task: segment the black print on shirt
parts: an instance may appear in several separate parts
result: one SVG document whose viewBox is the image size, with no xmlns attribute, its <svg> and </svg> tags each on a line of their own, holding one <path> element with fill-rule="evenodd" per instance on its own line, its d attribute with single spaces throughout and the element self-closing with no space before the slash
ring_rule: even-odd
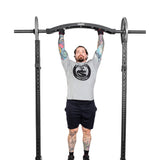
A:
<svg viewBox="0 0 160 160">
<path fill-rule="evenodd" d="M 73 73 L 74 77 L 78 79 L 79 80 L 83 81 L 87 80 L 90 76 L 91 72 L 91 70 L 89 66 L 90 65 L 85 64 L 83 65 L 75 65 L 73 69 Z"/>
</svg>

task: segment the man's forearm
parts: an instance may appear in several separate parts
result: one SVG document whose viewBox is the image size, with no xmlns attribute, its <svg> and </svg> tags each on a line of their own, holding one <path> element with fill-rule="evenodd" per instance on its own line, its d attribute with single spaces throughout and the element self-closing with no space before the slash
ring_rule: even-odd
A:
<svg viewBox="0 0 160 160">
<path fill-rule="evenodd" d="M 64 42 L 64 35 L 60 34 L 59 37 L 58 44 L 60 55 L 62 60 L 66 59 L 68 56 L 68 55 L 65 49 Z"/>
<path fill-rule="evenodd" d="M 103 34 L 99 34 L 101 35 L 98 35 L 98 44 L 96 52 L 96 54 L 98 58 L 98 59 L 102 59 L 101 58 L 104 48 L 104 43 Z"/>
</svg>

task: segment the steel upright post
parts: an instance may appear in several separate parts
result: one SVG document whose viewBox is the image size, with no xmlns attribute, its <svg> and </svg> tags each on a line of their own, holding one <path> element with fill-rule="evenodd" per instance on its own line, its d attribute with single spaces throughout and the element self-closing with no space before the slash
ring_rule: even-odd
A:
<svg viewBox="0 0 160 160">
<path fill-rule="evenodd" d="M 39 18 L 35 17 L 35 79 L 36 93 L 35 91 L 36 95 L 35 94 L 36 98 L 36 158 L 34 159 L 39 160 L 41 160 L 41 117 L 40 112 L 41 114 L 40 109 L 40 68 L 41 70 L 40 63 L 40 43 L 39 36 L 38 23 L 38 19 Z"/>
<path fill-rule="evenodd" d="M 125 160 L 126 146 L 126 117 L 127 101 L 127 49 L 128 33 L 128 26 L 127 19 L 125 18 L 123 18 L 121 24 L 121 30 L 125 31 L 122 33 L 121 34 L 122 50 L 122 70 L 121 68 L 122 74 L 122 113 L 121 130 L 121 156 L 120 160 Z"/>
</svg>

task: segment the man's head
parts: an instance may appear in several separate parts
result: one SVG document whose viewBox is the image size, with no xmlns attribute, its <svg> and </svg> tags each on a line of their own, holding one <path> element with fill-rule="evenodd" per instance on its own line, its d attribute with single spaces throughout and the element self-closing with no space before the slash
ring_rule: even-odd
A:
<svg viewBox="0 0 160 160">
<path fill-rule="evenodd" d="M 74 56 L 76 60 L 76 62 L 86 62 L 86 61 L 88 57 L 88 52 L 85 47 L 81 46 L 79 46 L 75 49 L 74 54 Z"/>
</svg>

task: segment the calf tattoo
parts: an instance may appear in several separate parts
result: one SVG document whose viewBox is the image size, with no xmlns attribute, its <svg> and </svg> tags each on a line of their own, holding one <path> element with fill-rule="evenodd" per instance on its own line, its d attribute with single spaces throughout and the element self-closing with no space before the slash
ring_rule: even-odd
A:
<svg viewBox="0 0 160 160">
<path fill-rule="evenodd" d="M 69 152 L 74 152 L 74 148 L 76 143 L 76 133 L 77 133 L 75 130 L 74 132 L 70 132 L 68 136 L 68 142 Z"/>
<path fill-rule="evenodd" d="M 91 141 L 91 135 L 89 134 L 84 134 L 83 136 L 83 140 L 84 150 L 89 151 L 89 149 Z"/>
</svg>

